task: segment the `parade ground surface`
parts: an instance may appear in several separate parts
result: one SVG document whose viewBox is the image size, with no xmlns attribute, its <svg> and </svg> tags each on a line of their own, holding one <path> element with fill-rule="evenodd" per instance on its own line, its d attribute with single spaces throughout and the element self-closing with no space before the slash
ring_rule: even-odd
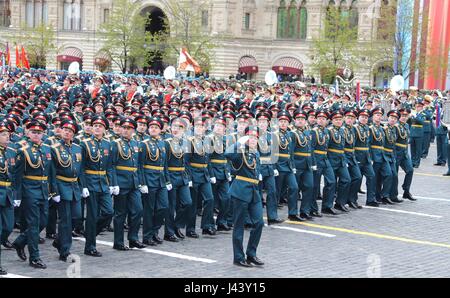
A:
<svg viewBox="0 0 450 298">
<path fill-rule="evenodd" d="M 415 169 L 412 189 L 412 193 L 418 200 L 414 202 L 408 200 L 398 205 L 383 205 L 379 208 L 371 207 L 332 217 L 326 216 L 302 223 L 286 222 L 280 225 L 266 226 L 263 230 L 262 238 L 258 250 L 258 257 L 265 261 L 263 268 L 242 268 L 232 264 L 232 253 L 231 232 L 221 232 L 214 239 L 203 235 L 198 239 L 186 239 L 178 243 L 165 242 L 161 245 L 140 250 L 135 249 L 125 252 L 113 250 L 113 233 L 105 232 L 97 237 L 97 248 L 104 256 L 100 258 L 83 255 L 84 239 L 76 239 L 71 250 L 77 260 L 75 264 L 64 263 L 58 260 L 58 253 L 52 246 L 49 238 L 40 248 L 42 259 L 49 267 L 45 270 L 33 269 L 27 263 L 19 260 L 14 250 L 2 250 L 2 265 L 9 273 L 6 277 L 164 277 L 269 277 L 450 277 L 450 177 L 441 176 L 448 168 L 434 166 L 437 148 L 432 144 L 428 158 L 423 160 L 419 169 Z M 286 206 L 278 214 L 283 218 L 287 218 Z M 360 194 L 358 202 L 365 205 L 365 195 Z M 14 231 L 9 240 L 13 240 L 18 235 Z M 403 180 L 404 174 L 401 170 L 398 179 Z M 250 231 L 245 231 L 246 240 Z M 45 236 L 44 230 L 40 235 Z"/>
</svg>

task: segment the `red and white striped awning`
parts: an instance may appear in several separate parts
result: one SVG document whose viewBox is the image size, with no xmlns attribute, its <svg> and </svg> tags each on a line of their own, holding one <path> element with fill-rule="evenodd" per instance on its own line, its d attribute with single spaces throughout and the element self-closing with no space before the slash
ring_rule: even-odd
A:
<svg viewBox="0 0 450 298">
<path fill-rule="evenodd" d="M 288 74 L 299 75 L 302 73 L 303 65 L 298 59 L 291 57 L 282 57 L 275 61 L 272 68 L 277 74 Z"/>
<path fill-rule="evenodd" d="M 100 65 L 109 64 L 111 62 L 111 58 L 109 54 L 104 51 L 99 51 L 95 57 L 94 62 L 95 65 Z"/>
<path fill-rule="evenodd" d="M 72 62 L 76 61 L 80 63 L 81 65 L 82 61 L 83 55 L 81 50 L 77 48 L 71 47 L 65 48 L 62 54 L 57 56 L 57 61 L 62 62 Z"/>
<path fill-rule="evenodd" d="M 258 72 L 258 68 L 256 59 L 254 57 L 250 56 L 244 56 L 240 58 L 239 63 L 239 67 L 238 71 L 244 73 L 256 73 Z"/>
</svg>

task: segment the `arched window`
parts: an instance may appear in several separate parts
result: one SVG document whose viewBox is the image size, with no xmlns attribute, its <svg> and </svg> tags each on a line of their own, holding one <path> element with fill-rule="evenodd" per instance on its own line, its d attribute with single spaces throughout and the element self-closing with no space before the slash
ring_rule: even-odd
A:
<svg viewBox="0 0 450 298">
<path fill-rule="evenodd" d="M 352 4 L 349 9 L 349 24 L 351 28 L 357 28 L 359 19 L 358 10 L 356 6 L 356 2 L 358 1 L 354 0 Z"/>
<path fill-rule="evenodd" d="M 294 38 L 297 36 L 298 28 L 298 17 L 297 13 L 296 4 L 294 0 L 292 0 L 288 9 L 288 28 L 287 37 L 290 38 Z"/>
<path fill-rule="evenodd" d="M 299 10 L 300 22 L 299 20 L 300 25 L 299 32 L 299 38 L 302 39 L 306 39 L 307 33 L 307 10 L 305 6 L 303 5 L 302 5 Z"/>
<path fill-rule="evenodd" d="M 10 0 L 0 0 L 0 26 L 8 27 L 10 24 L 11 13 L 10 8 Z"/>
<path fill-rule="evenodd" d="M 43 0 L 27 0 L 25 6 L 25 11 L 26 25 L 29 27 L 35 27 L 40 25 L 41 24 L 47 24 L 48 22 L 48 5 L 47 1 Z"/>
<path fill-rule="evenodd" d="M 297 6 L 297 1 L 291 0 L 287 6 L 285 0 L 281 0 L 280 5 L 278 9 L 277 32 L 277 38 L 306 39 L 307 25 L 307 11 L 305 5 L 305 1 L 302 1 L 300 7 Z"/>
<path fill-rule="evenodd" d="M 328 38 L 332 37 L 337 29 L 336 18 L 337 20 L 337 13 L 338 13 L 335 2 L 334 0 L 330 0 L 330 1 L 326 9 L 326 13 L 325 18 L 326 19 L 325 26 L 325 37 Z"/>
<path fill-rule="evenodd" d="M 390 38 L 395 34 L 395 30 L 392 30 L 392 26 L 396 26 L 395 22 L 397 13 L 397 9 L 395 5 L 390 5 L 390 1 L 386 0 L 381 0 L 381 6 L 380 8 L 377 29 L 377 40 L 386 40 Z"/>
<path fill-rule="evenodd" d="M 63 28 L 65 30 L 81 30 L 81 26 L 83 13 L 84 9 L 83 1 L 81 0 L 66 0 L 64 1 L 63 12 L 64 16 L 63 21 L 64 19 Z"/>
<path fill-rule="evenodd" d="M 278 9 L 277 22 L 277 37 L 282 38 L 284 38 L 286 34 L 285 35 L 286 29 L 285 31 L 287 24 L 287 12 L 285 2 L 286 1 L 282 0 L 280 1 L 280 5 Z"/>
</svg>

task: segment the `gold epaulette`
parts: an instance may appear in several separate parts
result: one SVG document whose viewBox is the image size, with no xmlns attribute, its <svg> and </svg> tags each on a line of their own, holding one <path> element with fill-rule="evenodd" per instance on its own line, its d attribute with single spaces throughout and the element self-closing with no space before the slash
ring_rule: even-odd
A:
<svg viewBox="0 0 450 298">
<path fill-rule="evenodd" d="M 42 146 L 51 147 L 50 145 L 46 144 L 42 144 Z"/>
<path fill-rule="evenodd" d="M 15 152 L 16 152 L 18 151 L 14 148 L 8 146 L 7 149 L 9 149 Z"/>
</svg>

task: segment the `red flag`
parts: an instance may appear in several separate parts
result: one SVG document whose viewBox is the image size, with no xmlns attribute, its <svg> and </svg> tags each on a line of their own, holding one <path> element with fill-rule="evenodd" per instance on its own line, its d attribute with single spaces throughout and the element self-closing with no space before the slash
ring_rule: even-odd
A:
<svg viewBox="0 0 450 298">
<path fill-rule="evenodd" d="M 30 69 L 29 61 L 27 57 L 27 55 L 23 46 L 22 46 L 21 50 L 22 66 L 28 69 Z"/>
<path fill-rule="evenodd" d="M 178 65 L 178 69 L 181 70 L 193 71 L 193 72 L 197 73 L 201 72 L 201 69 L 198 63 L 191 57 L 186 48 L 182 48 L 180 51 L 179 61 Z"/>
<path fill-rule="evenodd" d="M 11 61 L 10 52 L 9 45 L 7 42 L 6 47 L 6 65 L 11 66 Z"/>
<path fill-rule="evenodd" d="M 15 53 L 16 55 L 16 66 L 17 68 L 21 68 L 22 66 L 22 61 L 19 51 L 17 43 L 16 45 Z"/>
</svg>

